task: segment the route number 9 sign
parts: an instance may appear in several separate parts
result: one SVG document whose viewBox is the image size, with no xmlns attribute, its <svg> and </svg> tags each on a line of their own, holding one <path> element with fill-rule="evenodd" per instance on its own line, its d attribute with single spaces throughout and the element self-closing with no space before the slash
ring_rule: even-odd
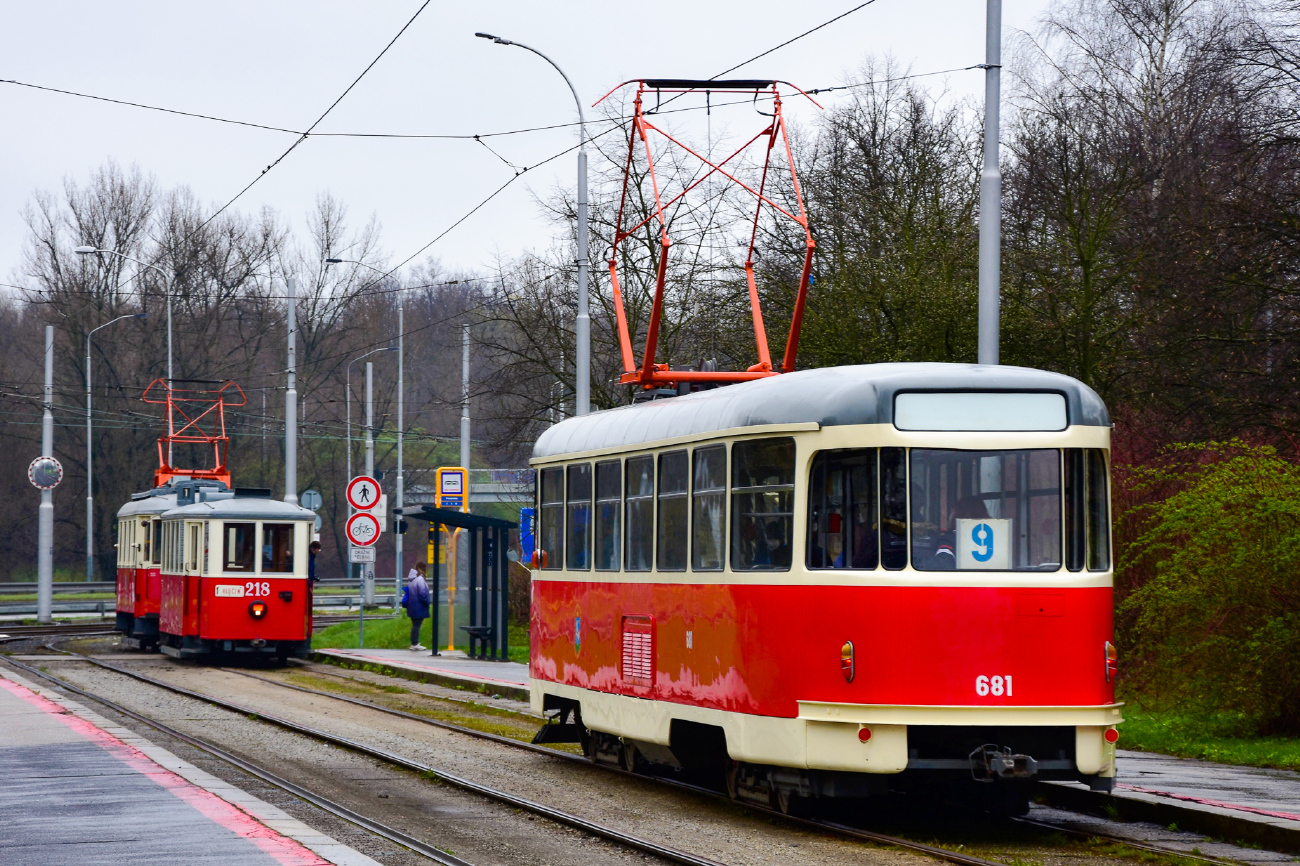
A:
<svg viewBox="0 0 1300 866">
<path fill-rule="evenodd" d="M 960 518 L 956 521 L 957 570 L 1006 570 L 1010 568 L 1011 519 L 984 518 L 968 519 Z"/>
<path fill-rule="evenodd" d="M 351 543 L 356 546 L 364 547 L 374 544 L 379 538 L 381 534 L 381 528 L 378 520 L 371 514 L 367 512 L 358 512 L 349 519 L 346 525 L 346 536 Z"/>
</svg>

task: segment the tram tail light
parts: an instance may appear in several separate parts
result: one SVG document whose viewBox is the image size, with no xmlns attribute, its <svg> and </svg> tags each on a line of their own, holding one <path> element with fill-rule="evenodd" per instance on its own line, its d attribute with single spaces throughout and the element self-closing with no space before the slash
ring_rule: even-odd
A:
<svg viewBox="0 0 1300 866">
<path fill-rule="evenodd" d="M 872 736 L 870 728 L 865 726 L 861 726 L 858 732 L 858 738 L 861 742 L 865 743 L 869 742 Z"/>
<path fill-rule="evenodd" d="M 250 603 L 248 610 L 251 617 L 255 619 L 261 619 L 267 614 L 267 604 L 261 600 Z"/>
<path fill-rule="evenodd" d="M 1118 731 L 1115 727 L 1111 727 L 1104 730 L 1103 737 L 1106 742 L 1112 745 L 1116 743 L 1119 737 Z"/>
<path fill-rule="evenodd" d="M 840 668 L 846 682 L 852 682 L 855 675 L 855 668 L 854 647 L 851 641 L 845 641 L 841 648 Z"/>
<path fill-rule="evenodd" d="M 1117 675 L 1118 671 L 1118 652 L 1116 646 L 1109 641 L 1105 641 L 1104 646 L 1105 678 L 1108 683 L 1113 681 Z"/>
</svg>

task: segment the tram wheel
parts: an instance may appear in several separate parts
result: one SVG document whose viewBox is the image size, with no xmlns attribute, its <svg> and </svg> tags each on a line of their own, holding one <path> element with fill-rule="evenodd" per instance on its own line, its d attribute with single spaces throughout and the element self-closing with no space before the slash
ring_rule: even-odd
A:
<svg viewBox="0 0 1300 866">
<path fill-rule="evenodd" d="M 637 773 L 638 765 L 638 753 L 635 745 L 629 742 L 624 742 L 619 750 L 619 767 L 629 773 Z"/>
<path fill-rule="evenodd" d="M 739 762 L 734 760 L 730 760 L 727 765 L 725 776 L 727 793 L 730 799 L 735 800 L 739 800 Z"/>
</svg>

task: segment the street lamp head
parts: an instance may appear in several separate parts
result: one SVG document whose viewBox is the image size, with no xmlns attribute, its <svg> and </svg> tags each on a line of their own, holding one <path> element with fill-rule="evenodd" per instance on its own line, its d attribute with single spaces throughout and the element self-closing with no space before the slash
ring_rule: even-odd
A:
<svg viewBox="0 0 1300 866">
<path fill-rule="evenodd" d="M 489 39 L 498 44 L 509 45 L 513 44 L 511 41 L 494 35 L 482 32 L 476 32 L 475 37 Z"/>
<path fill-rule="evenodd" d="M 78 255 L 85 255 L 100 252 L 100 250 L 93 246 L 84 245 L 74 248 L 74 253 Z"/>
<path fill-rule="evenodd" d="M 136 314 L 134 314 L 133 318 L 141 320 L 147 320 L 147 313 L 143 312 Z"/>
<path fill-rule="evenodd" d="M 338 258 L 328 258 L 324 260 L 327 265 L 330 265 L 342 263 L 345 260 Z"/>
</svg>

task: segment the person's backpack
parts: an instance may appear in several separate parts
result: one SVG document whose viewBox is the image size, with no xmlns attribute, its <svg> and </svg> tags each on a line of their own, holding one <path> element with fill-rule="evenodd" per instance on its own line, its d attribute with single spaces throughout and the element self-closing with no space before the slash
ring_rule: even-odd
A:
<svg viewBox="0 0 1300 866">
<path fill-rule="evenodd" d="M 400 602 L 401 607 L 406 608 L 408 607 L 410 589 L 409 584 L 404 587 Z"/>
</svg>

